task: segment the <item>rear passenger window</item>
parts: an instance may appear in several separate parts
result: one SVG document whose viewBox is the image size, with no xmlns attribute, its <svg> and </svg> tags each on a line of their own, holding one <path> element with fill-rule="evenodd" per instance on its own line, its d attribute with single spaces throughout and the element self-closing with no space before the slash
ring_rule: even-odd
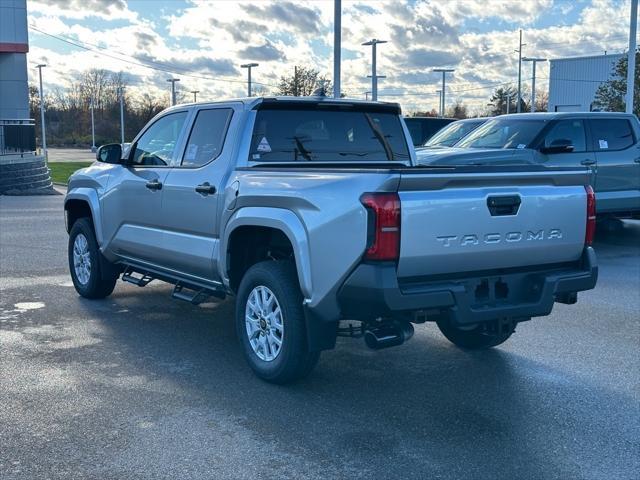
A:
<svg viewBox="0 0 640 480">
<path fill-rule="evenodd" d="M 199 167 L 208 163 L 219 156 L 223 146 L 226 133 L 232 113 L 232 109 L 226 108 L 201 110 L 198 113 L 188 139 L 181 166 L 184 167 Z"/>
<path fill-rule="evenodd" d="M 628 148 L 634 144 L 634 138 L 630 122 L 625 119 L 595 119 L 590 121 L 594 144 L 594 149 L 598 151 L 616 150 L 620 150 Z"/>
<path fill-rule="evenodd" d="M 554 145 L 554 142 L 561 141 L 569 141 L 574 147 L 573 152 L 584 152 L 586 149 L 586 140 L 584 127 L 582 120 L 560 120 L 552 126 L 552 127 L 545 137 L 544 146 L 547 147 Z"/>
</svg>

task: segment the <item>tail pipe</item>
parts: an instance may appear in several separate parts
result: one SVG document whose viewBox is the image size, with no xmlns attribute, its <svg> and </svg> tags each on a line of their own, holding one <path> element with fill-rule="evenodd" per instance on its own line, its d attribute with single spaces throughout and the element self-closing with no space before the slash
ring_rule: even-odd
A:
<svg viewBox="0 0 640 480">
<path fill-rule="evenodd" d="M 364 339 L 367 346 L 372 349 L 376 350 L 401 345 L 412 337 L 414 333 L 414 329 L 411 323 L 395 321 L 390 323 L 385 323 L 375 326 L 366 328 L 364 334 Z"/>
</svg>

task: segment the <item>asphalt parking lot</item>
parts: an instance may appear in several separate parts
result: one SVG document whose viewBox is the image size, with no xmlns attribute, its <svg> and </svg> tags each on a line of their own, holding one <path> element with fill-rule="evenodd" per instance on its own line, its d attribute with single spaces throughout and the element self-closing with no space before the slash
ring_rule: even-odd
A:
<svg viewBox="0 0 640 480">
<path fill-rule="evenodd" d="M 325 352 L 314 374 L 297 385 L 282 387 L 265 384 L 253 376 L 237 348 L 230 301 L 195 306 L 170 299 L 170 286 L 153 283 L 144 289 L 120 283 L 110 299 L 87 302 L 76 294 L 68 277 L 61 197 L 0 197 L 0 479 L 320 478 L 633 479 L 640 478 L 640 222 L 625 222 L 622 232 L 600 235 L 596 246 L 600 264 L 600 281 L 595 291 L 581 294 L 577 306 L 557 305 L 552 315 L 520 325 L 512 340 L 492 351 L 470 353 L 456 349 L 431 325 L 416 326 L 416 335 L 407 345 L 379 352 L 369 351 L 361 341 L 340 339 L 335 351 Z"/>
</svg>

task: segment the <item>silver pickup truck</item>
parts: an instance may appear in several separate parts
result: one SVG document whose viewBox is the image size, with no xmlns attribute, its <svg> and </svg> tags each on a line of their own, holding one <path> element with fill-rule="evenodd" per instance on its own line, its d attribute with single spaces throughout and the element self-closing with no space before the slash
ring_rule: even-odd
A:
<svg viewBox="0 0 640 480">
<path fill-rule="evenodd" d="M 254 98 L 170 107 L 149 122 L 124 156 L 119 145 L 104 145 L 97 152 L 97 162 L 71 176 L 64 207 L 69 238 L 69 266 L 75 289 L 86 298 L 103 298 L 111 294 L 118 278 L 142 287 L 156 279 L 174 284 L 173 297 L 197 304 L 209 297 L 235 296 L 237 334 L 248 363 L 261 379 L 282 384 L 307 375 L 317 363 L 321 350 L 334 348 L 337 336 L 364 337 L 368 346 L 376 349 L 400 344 L 412 336 L 413 324 L 434 320 L 447 339 L 465 349 L 481 349 L 499 345 L 512 335 L 518 322 L 549 314 L 555 302 L 575 304 L 578 292 L 593 288 L 598 274 L 592 243 L 595 221 L 595 203 L 586 168 L 550 168 L 528 165 L 419 167 L 398 104 L 291 97 L 287 98 Z"/>
</svg>

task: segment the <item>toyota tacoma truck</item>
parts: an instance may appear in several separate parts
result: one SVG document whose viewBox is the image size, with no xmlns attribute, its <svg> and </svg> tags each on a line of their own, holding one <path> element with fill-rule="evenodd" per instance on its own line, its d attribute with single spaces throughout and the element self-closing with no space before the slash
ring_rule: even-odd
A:
<svg viewBox="0 0 640 480">
<path fill-rule="evenodd" d="M 362 337 L 374 350 L 401 344 L 413 335 L 413 325 L 432 320 L 450 342 L 464 349 L 484 349 L 501 344 L 514 333 L 517 323 L 550 313 L 555 302 L 575 304 L 578 292 L 594 288 L 598 272 L 592 242 L 595 223 L 595 201 L 587 168 L 548 167 L 534 164 L 419 166 L 398 104 L 327 99 L 286 97 L 282 98 L 254 98 L 175 106 L 164 111 L 149 122 L 124 153 L 119 144 L 104 145 L 97 151 L 97 162 L 71 176 L 64 204 L 70 273 L 78 294 L 96 300 L 111 295 L 118 278 L 142 287 L 157 279 L 172 284 L 174 298 L 197 304 L 211 297 L 235 296 L 235 324 L 242 351 L 255 374 L 269 382 L 286 383 L 306 376 L 318 362 L 320 351 L 334 348 L 337 336 Z"/>
</svg>

